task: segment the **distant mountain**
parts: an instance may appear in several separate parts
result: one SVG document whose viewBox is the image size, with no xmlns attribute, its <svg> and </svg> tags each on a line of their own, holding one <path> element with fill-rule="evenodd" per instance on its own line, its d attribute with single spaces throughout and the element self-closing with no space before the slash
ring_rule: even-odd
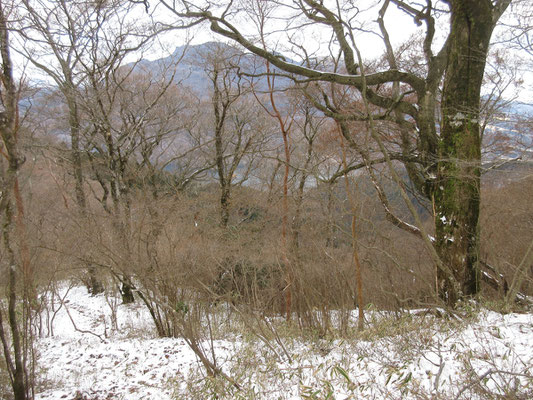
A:
<svg viewBox="0 0 533 400">
<path fill-rule="evenodd" d="M 482 182 L 486 185 L 491 185 L 499 187 L 513 181 L 517 181 L 533 172 L 533 104 L 520 102 L 509 102 L 501 111 L 500 115 L 495 115 L 485 130 L 484 144 L 483 169 Z"/>
<path fill-rule="evenodd" d="M 166 57 L 154 60 L 142 60 L 134 65 L 134 69 L 160 75 L 166 79 L 170 79 L 174 73 L 174 81 L 179 82 L 200 96 L 211 91 L 211 82 L 208 76 L 209 64 L 217 57 L 227 57 L 231 63 L 238 67 L 239 73 L 243 74 L 243 79 L 249 81 L 253 78 L 248 75 L 260 75 L 266 72 L 265 61 L 252 54 L 244 52 L 240 49 L 221 42 L 207 42 L 199 45 L 181 46 L 177 47 L 173 53 Z M 265 77 L 257 77 L 253 79 L 256 90 L 263 91 L 267 89 Z M 286 78 L 277 78 L 275 87 L 286 88 L 292 83 Z"/>
<path fill-rule="evenodd" d="M 509 102 L 498 114 L 493 116 L 491 121 L 487 126 L 485 131 L 484 144 L 493 148 L 483 160 L 490 162 L 503 159 L 513 159 L 521 157 L 524 159 L 533 159 L 533 118 L 533 104 L 518 102 Z"/>
<path fill-rule="evenodd" d="M 170 56 L 151 61 L 143 60 L 138 63 L 135 68 L 157 74 L 169 79 L 175 71 L 174 81 L 180 82 L 198 96 L 210 95 L 212 88 L 207 72 L 209 60 L 214 58 L 216 54 L 222 54 L 229 55 L 231 62 L 238 66 L 240 74 L 264 74 L 266 70 L 265 61 L 236 47 L 220 42 L 208 42 L 199 45 L 179 46 Z M 533 119 L 533 104 L 518 102 L 511 102 L 501 110 L 501 114 L 494 117 L 486 129 L 484 143 L 488 143 L 492 147 L 484 156 L 484 162 L 493 162 L 499 159 L 513 159 L 521 156 L 529 159 L 533 159 L 533 134 L 522 129 L 520 123 L 522 119 L 530 117 Z M 266 79 L 262 77 L 254 79 L 254 85 L 258 91 L 267 91 Z M 286 88 L 292 84 L 289 78 L 276 78 L 276 88 Z"/>
<path fill-rule="evenodd" d="M 177 47 L 171 55 L 154 60 L 142 60 L 129 66 L 140 72 L 144 71 L 162 79 L 170 79 L 173 75 L 175 83 L 179 82 L 188 88 L 199 97 L 209 96 L 212 91 L 212 84 L 208 77 L 209 61 L 217 54 L 224 54 L 230 57 L 232 63 L 239 68 L 239 72 L 244 74 L 244 79 L 253 79 L 245 75 L 250 74 L 262 75 L 266 72 L 265 61 L 236 47 L 220 42 L 207 42 L 199 45 L 181 46 Z M 485 134 L 484 144 L 492 146 L 483 156 L 484 164 L 499 163 L 503 159 L 513 159 L 520 156 L 526 159 L 533 159 L 533 132 L 522 128 L 526 125 L 521 121 L 526 118 L 533 120 L 533 104 L 520 102 L 511 102 L 503 109 L 501 114 L 495 117 L 487 127 Z M 21 113 L 31 107 L 49 107 L 60 108 L 62 100 L 60 96 L 56 98 L 52 95 L 54 91 L 52 87 L 43 87 L 31 96 L 20 101 Z M 267 91 L 266 77 L 253 78 L 255 86 L 258 91 Z M 291 80 L 287 78 L 276 78 L 276 87 L 282 89 L 291 86 Z"/>
<path fill-rule="evenodd" d="M 506 110 L 509 114 L 518 115 L 525 116 L 523 117 L 529 116 L 533 117 L 533 104 L 529 103 L 517 102 L 511 102 L 508 106 Z"/>
</svg>

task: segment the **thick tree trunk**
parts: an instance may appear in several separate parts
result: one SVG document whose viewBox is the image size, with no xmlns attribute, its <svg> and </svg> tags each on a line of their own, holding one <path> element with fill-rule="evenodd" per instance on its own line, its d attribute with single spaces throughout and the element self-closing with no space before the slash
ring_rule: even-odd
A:
<svg viewBox="0 0 533 400">
<path fill-rule="evenodd" d="M 450 44 L 442 97 L 442 118 L 437 179 L 434 191 L 436 242 L 437 250 L 442 261 L 452 273 L 453 277 L 441 269 L 437 273 L 437 284 L 440 297 L 450 306 L 454 306 L 459 299 L 476 294 L 479 290 L 479 228 L 480 192 L 481 142 L 479 122 L 480 93 L 489 43 L 493 27 L 491 5 L 490 1 L 452 1 Z"/>
</svg>

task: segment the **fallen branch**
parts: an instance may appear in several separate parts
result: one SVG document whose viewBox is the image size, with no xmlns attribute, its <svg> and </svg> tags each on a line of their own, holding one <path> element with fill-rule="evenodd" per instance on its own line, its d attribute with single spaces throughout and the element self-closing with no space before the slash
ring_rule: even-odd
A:
<svg viewBox="0 0 533 400">
<path fill-rule="evenodd" d="M 492 287 L 496 290 L 503 290 L 504 295 L 508 295 L 509 289 L 508 283 L 503 274 L 499 273 L 495 268 L 485 261 L 481 260 L 480 265 L 487 269 L 499 278 L 498 279 L 490 273 L 485 271 L 481 271 L 481 279 Z M 533 305 L 533 302 L 528 296 L 521 292 L 517 291 L 514 297 L 513 301 L 518 304 L 529 306 Z"/>
<path fill-rule="evenodd" d="M 60 296 L 59 298 L 61 303 L 67 313 L 68 316 L 75 330 L 83 334 L 90 334 L 98 338 L 104 343 L 106 343 L 106 340 L 102 338 L 102 336 L 88 330 L 84 330 L 77 327 L 71 314 L 63 299 L 62 300 Z"/>
</svg>

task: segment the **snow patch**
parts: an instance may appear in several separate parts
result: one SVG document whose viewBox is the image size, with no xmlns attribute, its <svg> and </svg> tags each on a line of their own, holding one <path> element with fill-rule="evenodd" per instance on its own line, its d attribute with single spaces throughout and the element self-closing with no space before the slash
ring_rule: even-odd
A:
<svg viewBox="0 0 533 400">
<path fill-rule="evenodd" d="M 240 335 L 214 340 L 214 350 L 220 367 L 230 375 L 235 376 L 247 392 L 257 399 L 299 399 L 308 393 L 316 393 L 319 398 L 324 398 L 330 389 L 334 398 L 455 398 L 466 385 L 465 374 L 470 374 L 470 380 L 488 374 L 482 382 L 487 389 L 499 394 L 509 380 L 526 399 L 531 393 L 531 372 L 533 365 L 533 314 L 500 314 L 488 311 L 481 312 L 473 322 L 452 324 L 441 319 L 429 319 L 421 312 L 412 311 L 416 329 L 404 335 L 376 337 L 370 339 L 306 341 L 295 337 L 285 344 L 293 362 L 276 360 L 264 342 L 246 340 Z M 36 343 L 39 354 L 40 378 L 50 383 L 36 394 L 36 400 L 74 399 L 78 392 L 90 399 L 167 400 L 175 398 L 188 398 L 189 385 L 201 385 L 205 378 L 201 365 L 182 338 L 157 338 L 147 312 L 139 305 L 119 305 L 117 311 L 118 331 L 110 331 L 111 308 L 103 295 L 91 297 L 83 287 L 62 288 L 63 308 L 57 308 L 53 324 L 54 335 L 40 338 Z M 367 311 L 367 318 L 374 323 L 393 316 L 385 312 Z M 478 398 L 466 389 L 461 398 Z M 100 337 L 82 332 L 89 329 Z M 513 375 L 490 371 L 509 371 Z M 71 314 L 76 330 L 66 310 Z M 352 321 L 355 325 L 356 309 Z M 199 344 L 208 346 L 208 341 Z"/>
</svg>

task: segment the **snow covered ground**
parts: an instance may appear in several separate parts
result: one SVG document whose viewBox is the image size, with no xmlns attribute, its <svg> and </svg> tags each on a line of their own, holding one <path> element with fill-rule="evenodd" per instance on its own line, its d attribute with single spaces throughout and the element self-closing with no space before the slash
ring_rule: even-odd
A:
<svg viewBox="0 0 533 400">
<path fill-rule="evenodd" d="M 39 393 L 37 400 L 68 399 L 85 400 L 119 399 L 206 399 L 210 398 L 271 399 L 424 399 L 487 399 L 502 395 L 520 399 L 533 399 L 533 314 L 502 314 L 486 311 L 476 313 L 468 322 L 420 316 L 385 317 L 377 313 L 367 313 L 371 321 L 366 333 L 349 339 L 303 339 L 297 335 L 285 332 L 267 343 L 254 334 L 232 330 L 222 339 L 215 339 L 212 343 L 217 364 L 242 387 L 239 391 L 224 379 L 208 377 L 196 356 L 183 339 L 157 338 L 149 315 L 141 304 L 120 305 L 117 299 L 101 296 L 91 297 L 83 287 L 64 288 L 59 291 L 64 301 L 55 304 L 42 319 L 42 337 L 37 340 Z M 116 326 L 112 324 L 113 309 L 116 317 Z M 210 341 L 203 343 L 208 350 Z"/>
</svg>

